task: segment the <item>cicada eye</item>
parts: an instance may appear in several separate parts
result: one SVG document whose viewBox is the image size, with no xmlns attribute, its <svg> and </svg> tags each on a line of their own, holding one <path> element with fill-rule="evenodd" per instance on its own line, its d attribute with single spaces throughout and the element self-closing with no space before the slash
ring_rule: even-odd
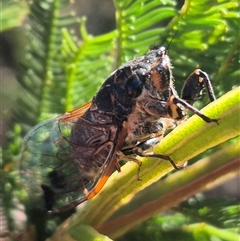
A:
<svg viewBox="0 0 240 241">
<path fill-rule="evenodd" d="M 143 86 L 143 82 L 139 77 L 137 74 L 133 74 L 135 75 L 130 76 L 127 81 L 125 86 L 125 90 L 126 90 L 128 96 L 132 98 L 137 98 L 142 92 Z"/>
</svg>

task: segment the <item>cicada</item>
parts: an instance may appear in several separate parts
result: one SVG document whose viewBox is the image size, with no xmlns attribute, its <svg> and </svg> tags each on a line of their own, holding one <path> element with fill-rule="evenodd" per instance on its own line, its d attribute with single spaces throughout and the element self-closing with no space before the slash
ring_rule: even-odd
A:
<svg viewBox="0 0 240 241">
<path fill-rule="evenodd" d="M 204 115 L 192 106 L 193 102 L 202 96 L 202 92 L 205 87 L 212 102 L 215 98 L 212 86 L 207 74 L 199 69 L 195 70 L 185 81 L 180 97 L 175 89 L 169 56 L 165 47 L 161 46 L 150 49 L 147 54 L 124 64 L 108 76 L 99 90 L 90 102 L 81 107 L 57 117 L 38 124 L 25 136 L 21 162 L 21 174 L 25 181 L 27 190 L 33 198 L 39 199 L 40 205 L 50 213 L 62 212 L 73 208 L 79 204 L 94 197 L 102 188 L 111 174 L 116 169 L 120 171 L 119 159 L 135 158 L 135 156 L 154 156 L 169 161 L 175 169 L 179 168 L 170 157 L 162 154 L 148 153 L 148 149 L 156 145 L 162 138 L 166 129 L 171 128 L 173 122 L 185 119 L 187 115 L 186 111 L 190 110 L 207 122 L 217 122 L 216 118 L 212 119 Z"/>
</svg>

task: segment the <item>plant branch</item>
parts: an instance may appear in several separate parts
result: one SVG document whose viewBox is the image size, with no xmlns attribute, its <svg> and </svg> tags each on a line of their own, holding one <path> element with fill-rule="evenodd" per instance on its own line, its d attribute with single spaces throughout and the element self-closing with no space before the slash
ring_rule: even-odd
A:
<svg viewBox="0 0 240 241">
<path fill-rule="evenodd" d="M 118 215 L 97 227 L 97 231 L 108 235 L 112 238 L 116 238 L 138 224 L 146 220 L 160 212 L 167 210 L 197 193 L 220 183 L 226 180 L 226 175 L 230 174 L 235 174 L 239 171 L 240 161 L 239 155 L 240 151 L 240 146 L 235 144 L 222 150 L 181 171 L 180 171 L 169 176 L 165 179 L 155 183 L 141 192 L 130 201 L 132 202 L 118 211 Z"/>
</svg>

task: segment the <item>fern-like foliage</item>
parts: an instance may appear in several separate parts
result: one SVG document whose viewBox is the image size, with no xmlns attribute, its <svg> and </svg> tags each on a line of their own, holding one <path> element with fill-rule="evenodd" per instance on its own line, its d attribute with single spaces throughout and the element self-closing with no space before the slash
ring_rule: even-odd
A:
<svg viewBox="0 0 240 241">
<path fill-rule="evenodd" d="M 22 23 L 26 14 L 27 14 L 28 10 L 26 2 L 22 1 L 2 1 L 1 6 L 1 26 L 0 31 L 3 32 L 12 29 L 12 28 L 21 26 Z"/>
<path fill-rule="evenodd" d="M 91 36 L 85 26 L 86 19 L 84 17 L 76 18 L 69 9 L 69 2 L 65 0 L 33 0 L 29 5 L 29 23 L 24 30 L 29 40 L 26 44 L 26 60 L 20 60 L 22 67 L 18 80 L 22 87 L 22 93 L 16 103 L 13 113 L 16 124 L 9 139 L 8 147 L 3 152 L 3 177 L 6 181 L 2 191 L 7 193 L 5 200 L 6 214 L 11 217 L 10 210 L 14 205 L 6 205 L 7 200 L 12 200 L 16 196 L 21 196 L 17 180 L 18 172 L 15 156 L 20 152 L 21 132 L 24 133 L 35 124 L 54 115 L 63 113 L 90 100 L 101 84 L 111 72 L 123 63 L 147 52 L 150 46 L 158 44 L 163 44 L 168 47 L 169 54 L 173 65 L 173 73 L 177 90 L 181 88 L 184 78 L 196 68 L 200 68 L 209 73 L 218 97 L 239 85 L 239 55 L 240 51 L 239 20 L 239 2 L 232 0 L 223 0 L 219 1 L 205 0 L 200 2 L 196 0 L 186 0 L 181 7 L 177 1 L 171 0 L 114 0 L 116 15 L 116 29 L 108 33 L 97 36 Z M 106 221 L 108 217 L 94 214 L 101 213 L 101 209 L 92 213 L 91 204 L 83 210 L 78 223 L 102 226 L 101 220 Z M 108 210 L 110 215 L 114 214 L 114 194 L 119 199 L 123 192 L 119 193 L 113 181 L 115 192 L 109 203 L 109 196 L 103 196 L 99 203 L 103 204 L 108 203 L 102 210 Z M 228 136 L 223 130 L 224 141 L 234 137 L 235 133 L 232 127 Z M 47 230 L 49 226 L 55 226 L 51 221 L 46 225 L 42 222 L 43 230 Z M 131 191 L 128 186 L 128 180 L 124 180 L 126 191 L 131 196 Z M 73 32 L 71 27 L 80 25 L 80 33 Z M 67 231 L 72 230 L 77 238 L 77 227 L 73 225 Z M 119 209 L 123 206 L 120 199 L 117 204 Z M 12 230 L 14 230 L 14 218 L 12 218 Z M 181 152 L 179 156 L 188 154 Z M 143 180 L 142 185 L 148 186 Z M 116 231 L 114 238 L 119 235 Z M 133 204 L 130 200 L 129 208 Z M 43 237 L 49 235 L 44 232 Z M 235 118 L 231 123 L 236 123 Z M 187 136 L 185 141 L 191 138 Z M 81 217 L 85 217 L 84 223 Z M 56 233 L 57 238 L 61 237 Z M 101 236 L 101 240 L 106 240 Z"/>
<path fill-rule="evenodd" d="M 142 1 L 125 1 L 115 0 L 117 28 L 118 35 L 116 47 L 117 47 L 117 66 L 129 60 L 134 56 L 138 56 L 146 52 L 150 46 L 159 42 L 159 36 L 164 33 L 165 29 L 164 23 L 171 18 L 176 14 L 175 5 L 175 1 L 150 1 L 146 0 Z"/>
<path fill-rule="evenodd" d="M 65 110 L 70 110 L 79 105 L 89 101 L 96 92 L 100 85 L 104 81 L 104 76 L 108 76 L 108 75 L 112 70 L 113 60 L 114 58 L 111 52 L 113 49 L 116 33 L 112 32 L 102 35 L 98 37 L 93 37 L 88 34 L 85 25 L 85 18 L 82 18 L 80 27 L 82 40 L 79 44 L 75 42 L 71 35 L 67 29 L 63 29 L 62 32 L 63 36 L 61 52 L 63 59 L 61 62 L 62 69 L 64 69 L 66 86 L 67 86 L 66 93 L 64 94 L 65 98 Z"/>
<path fill-rule="evenodd" d="M 177 36 L 174 40 L 170 48 L 170 55 L 171 55 L 174 68 L 175 83 L 178 89 L 180 87 L 178 83 L 182 83 L 181 79 L 192 71 L 196 67 L 200 68 L 206 71 L 212 78 L 213 85 L 218 88 L 216 92 L 218 96 L 222 95 L 222 90 L 226 91 L 231 89 L 231 86 L 237 85 L 239 80 L 237 78 L 237 54 L 239 54 L 239 35 L 236 30 L 238 27 L 239 21 L 237 20 L 239 17 L 236 9 L 239 7 L 236 1 L 224 1 L 216 2 L 208 0 L 202 2 L 187 0 L 184 4 L 178 15 L 172 19 L 168 26 L 178 29 Z M 231 78 L 231 85 L 227 85 L 226 78 Z M 225 73 L 231 74 L 228 77 Z"/>
<path fill-rule="evenodd" d="M 29 41 L 26 45 L 26 59 L 23 65 L 23 69 L 18 79 L 24 90 L 24 92 L 17 102 L 17 107 L 14 111 L 15 116 L 19 124 L 23 123 L 24 125 L 31 126 L 42 120 L 47 118 L 51 114 L 60 113 L 66 111 L 63 107 L 61 95 L 62 97 L 66 91 L 66 83 L 64 80 L 64 74 L 60 64 L 61 58 L 59 54 L 61 48 L 62 38 L 62 28 L 71 25 L 77 21 L 75 17 L 71 16 L 69 12 L 63 14 L 62 11 L 69 5 L 68 1 L 36 1 L 31 1 L 30 8 L 30 14 L 29 16 L 30 24 L 26 26 L 26 32 Z M 29 110 L 27 114 L 25 110 Z"/>
</svg>

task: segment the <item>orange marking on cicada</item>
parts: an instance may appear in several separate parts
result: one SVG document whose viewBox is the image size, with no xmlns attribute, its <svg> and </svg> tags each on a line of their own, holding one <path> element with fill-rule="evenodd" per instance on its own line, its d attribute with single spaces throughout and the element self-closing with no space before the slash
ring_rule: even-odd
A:
<svg viewBox="0 0 240 241">
<path fill-rule="evenodd" d="M 58 121 L 70 121 L 74 119 L 82 117 L 86 111 L 91 105 L 92 101 L 88 102 L 87 103 L 80 107 L 78 107 L 71 111 L 67 112 L 61 116 L 57 118 L 60 120 Z"/>
</svg>

